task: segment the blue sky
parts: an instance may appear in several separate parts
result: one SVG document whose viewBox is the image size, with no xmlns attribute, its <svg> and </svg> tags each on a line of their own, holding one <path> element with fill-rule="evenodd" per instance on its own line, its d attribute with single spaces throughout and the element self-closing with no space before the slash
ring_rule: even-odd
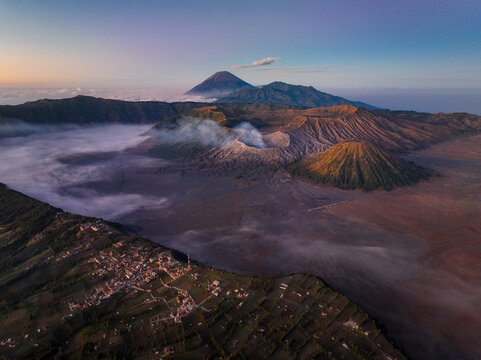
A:
<svg viewBox="0 0 481 360">
<path fill-rule="evenodd" d="M 0 87 L 45 86 L 140 88 L 188 89 L 217 70 L 228 70 L 256 85 L 278 80 L 299 84 L 312 85 L 322 90 L 337 89 L 348 92 L 354 89 L 433 89 L 438 90 L 481 89 L 481 1 L 462 0 L 454 1 L 407 0 L 321 1 L 103 1 L 36 1 L 0 0 Z M 269 65 L 235 69 L 238 64 L 248 64 L 267 57 L 280 58 Z"/>
</svg>

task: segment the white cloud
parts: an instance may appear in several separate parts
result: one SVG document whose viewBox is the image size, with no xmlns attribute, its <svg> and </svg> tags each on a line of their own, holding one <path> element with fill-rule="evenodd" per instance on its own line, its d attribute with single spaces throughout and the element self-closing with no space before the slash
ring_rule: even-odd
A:
<svg viewBox="0 0 481 360">
<path fill-rule="evenodd" d="M 336 67 L 332 65 L 319 65 L 317 66 L 276 66 L 261 68 L 255 68 L 251 71 L 268 71 L 286 73 L 296 73 L 294 74 L 303 73 L 326 73 L 345 72 L 351 69 L 345 68 L 341 69 Z"/>
<path fill-rule="evenodd" d="M 235 65 L 232 67 L 238 69 L 243 68 L 247 68 L 256 67 L 260 66 L 269 65 L 281 59 L 278 57 L 268 57 L 260 60 L 254 61 L 250 64 L 240 65 Z"/>
</svg>

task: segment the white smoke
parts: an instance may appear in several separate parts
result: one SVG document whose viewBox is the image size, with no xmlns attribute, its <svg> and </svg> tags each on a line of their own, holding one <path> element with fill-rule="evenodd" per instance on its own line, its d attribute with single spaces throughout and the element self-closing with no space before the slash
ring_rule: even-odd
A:
<svg viewBox="0 0 481 360">
<path fill-rule="evenodd" d="M 254 126 L 247 122 L 244 122 L 232 129 L 224 127 L 209 119 L 204 119 L 192 117 L 184 117 L 179 119 L 175 127 L 166 127 L 161 129 L 157 129 L 150 132 L 156 140 L 171 144 L 182 143 L 188 143 L 197 144 L 205 146 L 217 146 L 222 147 L 229 146 L 237 139 L 249 146 L 260 148 L 265 148 L 266 146 L 259 131 Z"/>
<path fill-rule="evenodd" d="M 247 122 L 244 122 L 234 128 L 234 130 L 240 135 L 239 140 L 246 144 L 246 145 L 251 146 L 258 148 L 265 148 L 266 146 L 262 136 L 258 130 L 254 126 Z"/>
<path fill-rule="evenodd" d="M 235 140 L 235 133 L 229 133 L 227 129 L 218 125 L 217 123 L 211 120 L 191 117 L 184 117 L 179 119 L 175 127 L 167 127 L 153 131 L 152 133 L 156 140 L 168 143 L 188 143 L 199 144 L 205 146 L 225 146 Z"/>
</svg>

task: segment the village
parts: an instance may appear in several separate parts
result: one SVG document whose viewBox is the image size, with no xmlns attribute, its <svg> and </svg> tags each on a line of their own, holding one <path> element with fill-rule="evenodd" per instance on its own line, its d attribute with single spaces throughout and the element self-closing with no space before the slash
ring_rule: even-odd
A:
<svg viewBox="0 0 481 360">
<path fill-rule="evenodd" d="M 118 293 L 133 291 L 146 291 L 152 296 L 144 302 L 148 303 L 162 301 L 169 305 L 169 314 L 159 314 L 150 318 L 153 326 L 159 322 L 181 323 L 181 318 L 189 314 L 198 306 L 187 290 L 170 285 L 168 283 L 176 280 L 189 273 L 191 281 L 196 281 L 200 274 L 193 271 L 189 258 L 187 264 L 174 258 L 170 250 L 162 250 L 146 247 L 141 244 L 126 244 L 121 240 L 112 245 L 112 247 L 101 251 L 87 262 L 94 268 L 90 276 L 105 280 L 88 293 L 83 301 L 70 298 L 65 301 L 68 312 L 63 318 L 71 318 L 76 311 L 84 310 L 97 305 Z M 168 281 L 161 280 L 162 286 L 175 289 L 177 293 L 175 300 L 155 297 L 152 293 L 152 289 L 142 288 L 163 273 L 168 275 Z M 88 223 L 80 225 L 80 231 L 87 232 L 103 232 L 109 235 L 113 233 L 113 229 L 98 220 L 94 223 Z M 60 260 L 89 248 L 89 244 L 85 242 L 59 254 L 56 260 Z M 218 296 L 222 289 L 218 280 L 206 283 L 203 290 L 213 296 Z M 239 297 L 246 296 L 243 289 L 225 290 L 227 296 L 232 293 Z"/>
<path fill-rule="evenodd" d="M 244 345 L 246 354 L 257 346 L 261 346 L 266 352 L 270 351 L 271 338 L 296 348 L 307 339 L 302 333 L 290 331 L 301 321 L 312 323 L 310 338 L 317 344 L 326 348 L 327 354 L 333 356 L 358 352 L 361 343 L 365 354 L 374 351 L 383 359 L 394 359 L 386 349 L 390 349 L 384 339 L 356 308 L 350 306 L 346 299 L 340 297 L 313 278 L 305 275 L 288 276 L 278 279 L 248 278 L 191 262 L 189 254 L 184 258 L 170 250 L 131 236 L 126 236 L 107 223 L 99 220 L 72 226 L 71 219 L 60 219 L 47 229 L 70 229 L 74 240 L 67 246 L 53 254 L 49 251 L 41 260 L 42 266 L 61 266 L 68 263 L 75 264 L 76 272 L 83 280 L 85 285 L 73 291 L 65 291 L 65 296 L 58 306 L 64 310 L 59 314 L 60 322 L 38 321 L 30 328 L 15 336 L 10 335 L 0 339 L 0 349 L 12 349 L 28 347 L 39 349 L 55 327 L 80 321 L 96 314 L 98 308 L 115 306 L 111 319 L 104 328 L 93 328 L 88 324 L 77 333 L 77 341 L 89 341 L 95 344 L 103 344 L 108 349 L 114 349 L 122 337 L 127 339 L 130 333 L 139 342 L 144 341 L 135 335 L 149 328 L 153 337 L 163 333 L 162 346 L 153 349 L 150 354 L 155 358 L 172 356 L 183 351 L 186 337 L 198 342 L 197 332 L 207 330 L 210 335 L 204 342 L 216 337 L 227 351 L 235 351 Z M 241 337 L 242 329 L 247 329 L 251 340 Z M 45 237 L 42 233 L 33 238 L 37 241 Z M 62 344 L 66 349 L 71 347 L 68 340 Z M 302 320 L 306 311 L 310 314 Z"/>
</svg>

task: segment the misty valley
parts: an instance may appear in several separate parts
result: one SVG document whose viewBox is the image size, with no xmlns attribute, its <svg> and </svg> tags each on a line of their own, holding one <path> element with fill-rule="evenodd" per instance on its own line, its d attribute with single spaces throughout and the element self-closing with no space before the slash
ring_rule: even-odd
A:
<svg viewBox="0 0 481 360">
<path fill-rule="evenodd" d="M 481 1 L 377 0 L 150 1 L 0 0 L 0 295 L 0 360 L 481 360 L 481 61 Z"/>
<path fill-rule="evenodd" d="M 225 107 L 221 106 L 193 109 L 159 125 L 76 125 L 67 127 L 33 124 L 26 135 L 0 138 L 0 180 L 11 188 L 74 214 L 101 218 L 122 224 L 124 231 L 153 240 L 162 246 L 184 252 L 194 261 L 248 276 L 276 277 L 299 272 L 317 275 L 364 309 L 386 326 L 387 334 L 411 354 L 436 358 L 449 332 L 449 349 L 458 353 L 480 345 L 478 335 L 481 325 L 478 303 L 481 294 L 477 270 L 481 206 L 477 200 L 481 185 L 481 135 L 465 134 L 454 136 L 459 130 L 427 121 L 415 134 L 405 130 L 408 126 L 420 126 L 409 118 L 395 119 L 403 115 L 378 113 L 346 107 L 319 108 L 315 111 L 271 108 Z M 388 179 L 398 170 L 387 167 L 373 177 L 367 172 L 361 175 L 367 185 L 381 190 L 344 190 L 289 172 L 288 165 L 299 159 L 331 147 L 331 143 L 349 140 L 354 135 L 396 153 L 398 159 L 430 171 L 429 177 L 393 187 Z M 370 148 L 358 161 L 371 157 L 378 169 L 384 169 L 387 154 Z M 337 122 L 349 124 L 350 133 L 333 135 Z M 356 122 L 371 122 L 371 132 L 363 133 Z M 386 121 L 391 121 L 397 135 L 386 135 Z M 323 131 L 324 118 L 332 129 Z M 359 187 L 351 181 L 342 186 Z M 427 127 L 437 131 L 423 134 Z"/>
</svg>

